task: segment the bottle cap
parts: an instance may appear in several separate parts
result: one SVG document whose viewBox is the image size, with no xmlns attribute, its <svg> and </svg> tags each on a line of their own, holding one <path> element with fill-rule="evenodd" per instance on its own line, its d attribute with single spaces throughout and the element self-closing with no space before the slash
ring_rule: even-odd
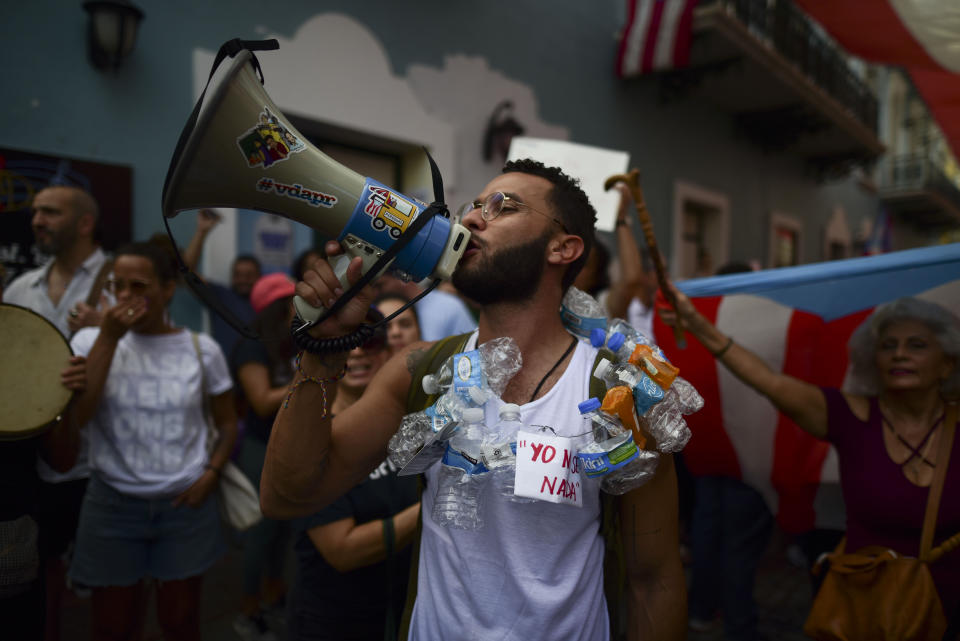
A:
<svg viewBox="0 0 960 641">
<path fill-rule="evenodd" d="M 429 374 L 424 376 L 421 383 L 424 392 L 429 395 L 433 395 L 439 393 L 439 387 L 436 376 L 432 374 Z"/>
<path fill-rule="evenodd" d="M 474 404 L 480 406 L 484 405 L 491 395 L 484 389 L 477 386 L 470 386 L 467 390 L 467 392 Z"/>
<path fill-rule="evenodd" d="M 501 420 L 503 420 L 509 417 L 519 419 L 521 412 L 520 406 L 512 403 L 506 403 L 499 410 L 499 416 Z"/>
<path fill-rule="evenodd" d="M 484 418 L 484 410 L 481 408 L 466 408 L 462 414 L 462 419 L 464 423 L 469 423 L 473 424 L 482 422 Z"/>
<path fill-rule="evenodd" d="M 609 360 L 602 358 L 599 362 L 594 372 L 594 376 L 601 379 L 604 379 L 610 370 L 611 364 Z"/>
<path fill-rule="evenodd" d="M 627 338 L 622 333 L 618 332 L 614 332 L 609 339 L 608 344 L 609 349 L 615 353 L 621 348 Z"/>
<path fill-rule="evenodd" d="M 590 341 L 592 346 L 599 348 L 603 346 L 606 341 L 606 333 L 604 329 L 598 327 L 591 330 L 590 335 Z"/>
<path fill-rule="evenodd" d="M 597 410 L 601 407 L 601 403 L 599 399 L 595 397 L 589 399 L 578 404 L 578 408 L 581 414 L 584 414 L 593 411 Z"/>
</svg>

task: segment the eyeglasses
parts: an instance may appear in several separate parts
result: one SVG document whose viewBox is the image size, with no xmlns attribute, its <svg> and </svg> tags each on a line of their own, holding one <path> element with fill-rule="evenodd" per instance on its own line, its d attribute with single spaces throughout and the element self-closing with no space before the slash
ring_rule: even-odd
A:
<svg viewBox="0 0 960 641">
<path fill-rule="evenodd" d="M 129 288 L 130 292 L 134 295 L 140 295 L 144 294 L 152 283 L 148 281 L 137 279 L 126 280 L 120 279 L 108 279 L 104 284 L 104 289 L 109 293 L 114 295 Z"/>
<path fill-rule="evenodd" d="M 565 233 L 569 232 L 564 223 L 554 216 L 538 210 L 524 203 L 501 192 L 493 192 L 482 201 L 477 200 L 466 203 L 459 208 L 457 217 L 461 218 L 474 209 L 480 208 L 483 220 L 489 222 L 495 219 L 503 213 L 514 213 L 520 208 L 525 208 L 546 217 L 559 225 Z"/>
</svg>

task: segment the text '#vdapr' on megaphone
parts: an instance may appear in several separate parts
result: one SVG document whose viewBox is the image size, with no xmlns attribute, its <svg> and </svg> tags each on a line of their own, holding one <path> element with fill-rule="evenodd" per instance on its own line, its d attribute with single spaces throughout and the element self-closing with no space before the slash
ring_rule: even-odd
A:
<svg viewBox="0 0 960 641">
<path fill-rule="evenodd" d="M 305 139 L 280 112 L 261 85 L 250 62 L 253 54 L 243 49 L 236 57 L 227 71 L 208 92 L 195 127 L 178 157 L 174 157 L 163 199 L 163 216 L 172 217 L 181 211 L 211 207 L 232 207 L 274 213 L 306 225 L 339 242 L 346 253 L 331 261 L 345 291 L 349 286 L 344 272 L 352 257 L 362 256 L 364 274 L 425 209 L 426 205 L 370 178 L 366 178 L 328 157 Z M 402 277 L 419 281 L 427 277 L 448 279 L 467 246 L 470 231 L 442 216 L 434 216 L 397 255 L 388 269 Z M 323 310 L 312 308 L 298 300 L 297 310 L 306 321 L 315 320 Z"/>
</svg>

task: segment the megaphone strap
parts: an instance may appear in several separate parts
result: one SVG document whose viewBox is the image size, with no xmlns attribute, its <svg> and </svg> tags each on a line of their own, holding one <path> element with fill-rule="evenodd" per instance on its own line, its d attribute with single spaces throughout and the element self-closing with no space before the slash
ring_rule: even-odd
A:
<svg viewBox="0 0 960 641">
<path fill-rule="evenodd" d="M 178 163 L 183 150 L 195 128 L 204 99 L 211 80 L 218 67 L 228 56 L 232 58 L 242 51 L 246 50 L 250 52 L 250 62 L 256 71 L 262 85 L 264 81 L 261 67 L 253 51 L 263 51 L 279 49 L 279 42 L 275 39 L 252 41 L 233 39 L 222 44 L 216 56 L 204 88 L 199 97 L 191 114 L 180 135 L 165 178 L 162 194 L 166 194 L 174 169 Z"/>
<path fill-rule="evenodd" d="M 441 279 L 435 279 L 429 286 L 394 312 L 373 325 L 362 324 L 352 333 L 342 336 L 323 339 L 315 339 L 307 333 L 299 331 L 301 329 L 299 319 L 295 318 L 291 321 L 291 331 L 295 345 L 300 349 L 315 354 L 328 354 L 346 352 L 362 345 L 372 336 L 376 328 L 387 323 L 402 313 L 436 288 L 440 283 Z"/>
</svg>

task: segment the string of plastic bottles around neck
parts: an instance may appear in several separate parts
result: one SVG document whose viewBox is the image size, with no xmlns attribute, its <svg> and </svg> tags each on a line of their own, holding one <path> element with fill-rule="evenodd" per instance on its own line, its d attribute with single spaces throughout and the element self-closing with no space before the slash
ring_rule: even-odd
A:
<svg viewBox="0 0 960 641">
<path fill-rule="evenodd" d="M 422 378 L 423 392 L 437 398 L 433 405 L 404 417 L 388 448 L 391 461 L 401 469 L 400 475 L 421 473 L 439 463 L 438 481 L 426 490 L 435 492 L 431 517 L 438 525 L 475 531 L 484 526 L 484 501 L 501 500 L 528 504 L 540 500 L 563 502 L 556 492 L 531 491 L 520 481 L 526 462 L 526 435 L 561 432 L 553 427 L 525 423 L 519 405 L 502 404 L 492 425 L 485 424 L 487 403 L 500 404 L 499 398 L 522 365 L 521 353 L 513 339 L 503 336 L 448 358 L 437 371 Z M 652 341 L 620 318 L 608 321 L 598 301 L 572 286 L 566 293 L 559 313 L 568 332 L 600 350 L 592 375 L 604 383 L 604 396 L 584 399 L 569 420 L 582 425 L 569 440 L 569 446 L 576 454 L 576 470 L 587 488 L 596 483 L 603 492 L 620 495 L 647 483 L 655 474 L 660 454 L 680 452 L 691 436 L 683 416 L 700 410 L 704 401 Z M 518 440 L 522 455 L 518 461 Z"/>
</svg>

